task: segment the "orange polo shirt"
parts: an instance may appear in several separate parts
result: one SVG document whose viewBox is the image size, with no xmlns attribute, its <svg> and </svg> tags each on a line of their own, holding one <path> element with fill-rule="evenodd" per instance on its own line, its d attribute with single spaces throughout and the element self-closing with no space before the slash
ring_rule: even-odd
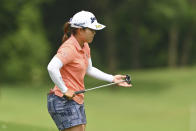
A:
<svg viewBox="0 0 196 131">
<path fill-rule="evenodd" d="M 63 66 L 60 71 L 63 80 L 67 88 L 72 90 L 75 91 L 83 90 L 85 89 L 84 82 L 84 76 L 85 76 L 88 65 L 88 60 L 90 57 L 90 49 L 88 43 L 84 43 L 84 47 L 82 49 L 81 47 L 74 36 L 72 34 L 71 37 L 61 45 L 57 52 L 56 56 L 62 61 L 63 65 Z M 84 94 L 78 94 L 72 99 L 75 101 L 80 104 L 83 104 L 84 100 Z M 55 95 L 62 97 L 64 95 L 56 85 L 55 86 L 53 89 Z"/>
</svg>

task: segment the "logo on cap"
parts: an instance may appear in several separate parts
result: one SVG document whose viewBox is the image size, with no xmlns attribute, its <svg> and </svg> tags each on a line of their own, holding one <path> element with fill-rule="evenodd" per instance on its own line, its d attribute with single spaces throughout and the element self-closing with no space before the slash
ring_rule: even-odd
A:
<svg viewBox="0 0 196 131">
<path fill-rule="evenodd" d="M 98 28 L 102 28 L 102 25 L 95 25 L 97 29 Z"/>
<path fill-rule="evenodd" d="M 91 24 L 97 19 L 94 17 L 89 18 L 91 19 Z"/>
</svg>

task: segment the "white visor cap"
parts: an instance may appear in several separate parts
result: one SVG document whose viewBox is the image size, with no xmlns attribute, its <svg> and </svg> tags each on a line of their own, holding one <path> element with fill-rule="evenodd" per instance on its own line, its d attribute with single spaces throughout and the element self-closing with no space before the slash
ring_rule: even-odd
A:
<svg viewBox="0 0 196 131">
<path fill-rule="evenodd" d="M 91 12 L 85 11 L 81 11 L 77 13 L 70 19 L 69 23 L 71 24 L 71 27 L 79 28 L 83 28 L 84 27 L 89 28 L 95 30 L 100 30 L 106 27 L 106 26 L 99 23 L 97 21 L 96 17 Z"/>
</svg>

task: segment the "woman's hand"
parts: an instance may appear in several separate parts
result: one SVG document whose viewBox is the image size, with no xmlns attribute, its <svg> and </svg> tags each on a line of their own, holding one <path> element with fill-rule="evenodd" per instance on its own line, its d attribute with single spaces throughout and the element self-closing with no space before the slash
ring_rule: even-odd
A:
<svg viewBox="0 0 196 131">
<path fill-rule="evenodd" d="M 69 99 L 71 99 L 75 96 L 75 92 L 72 90 L 68 89 L 66 93 L 65 92 L 65 96 Z"/>
<path fill-rule="evenodd" d="M 124 82 L 120 82 L 121 81 L 125 80 L 126 77 L 126 75 L 116 75 L 114 76 L 114 80 L 113 81 L 114 83 L 118 83 L 118 86 L 123 86 L 123 87 L 132 87 L 132 84 L 129 84 L 125 81 Z M 120 82 L 120 83 L 119 82 Z"/>
</svg>

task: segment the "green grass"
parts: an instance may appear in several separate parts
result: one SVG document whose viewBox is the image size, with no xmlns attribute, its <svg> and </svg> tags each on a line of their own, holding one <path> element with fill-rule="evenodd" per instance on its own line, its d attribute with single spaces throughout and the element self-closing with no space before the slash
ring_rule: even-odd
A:
<svg viewBox="0 0 196 131">
<path fill-rule="evenodd" d="M 195 131 L 196 127 L 195 125 L 196 119 L 196 104 L 195 100 L 196 84 L 196 68 L 185 68 L 181 69 L 177 69 L 173 70 L 169 69 L 159 69 L 139 71 L 122 71 L 132 75 L 133 84 L 133 88 L 122 88 L 110 87 L 85 93 L 85 103 L 87 118 L 87 131 L 126 131 L 124 130 L 145 131 Z M 47 111 L 46 100 L 46 94 L 53 85 L 49 85 L 0 85 L 0 131 L 42 131 L 58 131 L 54 124 Z M 98 82 L 94 79 L 86 77 L 86 83 L 87 87 L 91 87 L 92 83 L 96 83 Z"/>
</svg>

